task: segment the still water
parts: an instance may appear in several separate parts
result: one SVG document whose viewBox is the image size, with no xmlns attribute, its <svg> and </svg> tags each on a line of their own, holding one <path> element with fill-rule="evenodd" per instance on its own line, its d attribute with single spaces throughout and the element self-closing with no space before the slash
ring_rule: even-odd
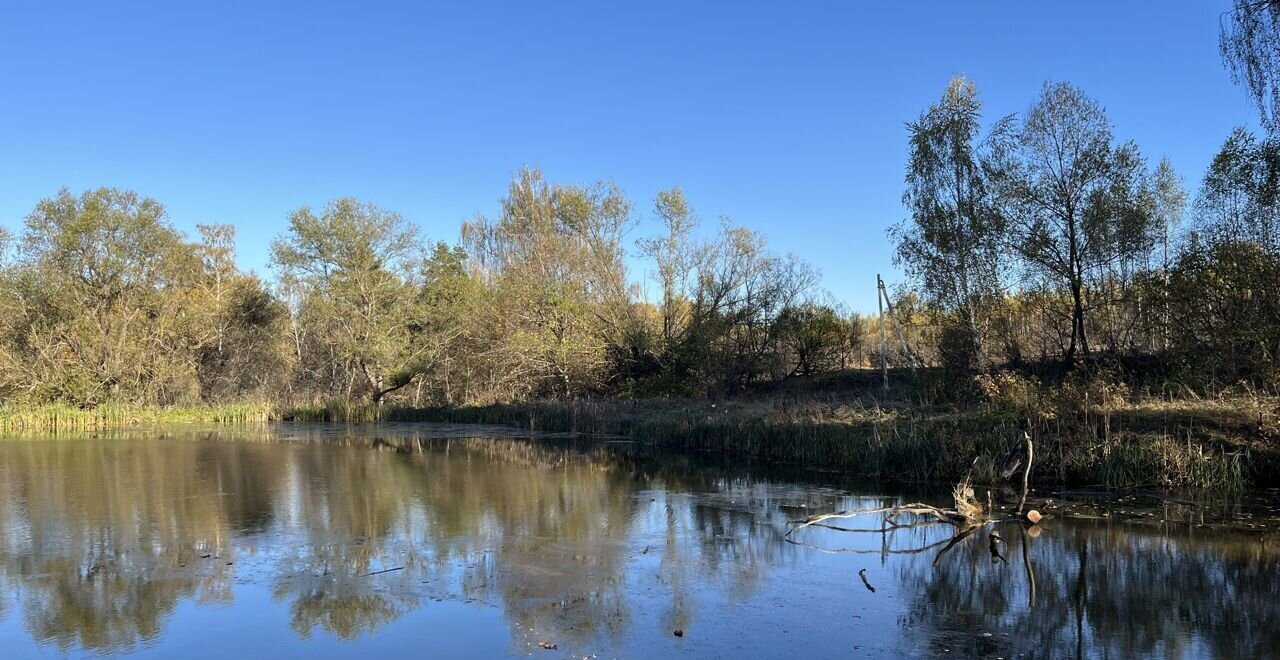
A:
<svg viewBox="0 0 1280 660">
<path fill-rule="evenodd" d="M 0 442 L 0 658 L 130 655 L 143 658 L 653 657 L 1280 657 L 1280 539 L 1272 536 L 1275 496 L 1264 493 L 1221 506 L 1143 496 L 1099 505 L 1084 494 L 1059 496 L 1055 514 L 1029 533 L 1016 523 L 996 525 L 1003 561 L 992 557 L 987 529 L 947 547 L 954 531 L 944 525 L 858 533 L 808 527 L 787 540 L 788 521 L 816 512 L 901 504 L 904 497 L 875 493 L 821 474 L 711 465 L 688 458 L 647 456 L 623 443 L 521 438 L 494 427 L 414 426 L 282 426 L 236 431 L 180 427 L 66 438 L 11 438 Z M 879 527 L 877 518 L 846 525 Z"/>
</svg>

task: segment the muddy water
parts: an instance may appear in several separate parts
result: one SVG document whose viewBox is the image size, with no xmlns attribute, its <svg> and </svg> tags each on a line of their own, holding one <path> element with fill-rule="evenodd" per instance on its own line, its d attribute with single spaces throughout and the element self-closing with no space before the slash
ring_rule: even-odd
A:
<svg viewBox="0 0 1280 660">
<path fill-rule="evenodd" d="M 1055 514 L 1031 531 L 1012 523 L 991 528 L 1004 540 L 993 558 L 988 529 L 951 544 L 947 525 L 882 530 L 878 517 L 844 523 L 870 533 L 808 528 L 787 539 L 788 521 L 811 513 L 903 503 L 900 495 L 871 493 L 827 475 L 708 465 L 685 458 L 655 458 L 622 444 L 520 439 L 490 428 L 396 425 L 379 427 L 282 426 L 247 431 L 165 428 L 89 437 L 11 438 L 0 442 L 0 657 L 25 658 L 128 654 L 153 658 L 532 657 L 1266 657 L 1280 654 L 1280 539 L 1272 535 L 1277 499 L 1266 492 L 1225 504 L 1192 503 L 1143 495 L 1118 501 L 1080 492 L 1058 495 L 1046 508 Z"/>
</svg>

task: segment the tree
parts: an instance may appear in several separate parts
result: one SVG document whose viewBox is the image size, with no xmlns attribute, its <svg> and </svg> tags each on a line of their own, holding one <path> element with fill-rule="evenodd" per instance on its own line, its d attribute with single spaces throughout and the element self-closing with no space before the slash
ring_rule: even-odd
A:
<svg viewBox="0 0 1280 660">
<path fill-rule="evenodd" d="M 265 284 L 254 275 L 241 273 L 235 264 L 235 228 L 230 225 L 197 225 L 202 241 L 194 247 L 202 269 L 193 289 L 189 307 L 206 312 L 207 322 L 201 324 L 197 336 L 197 373 L 202 399 L 210 401 L 241 400 L 249 396 L 264 396 L 268 390 L 274 395 L 286 385 L 285 375 L 289 369 L 289 357 L 285 342 L 285 321 L 289 310 L 272 295 Z"/>
<path fill-rule="evenodd" d="M 1234 383 L 1244 378 L 1262 386 L 1273 386 L 1280 381 L 1280 273 L 1280 256 L 1255 243 L 1227 239 L 1206 241 L 1194 235 L 1180 253 L 1169 275 L 1170 328 L 1176 354 L 1184 358 L 1191 378 L 1201 382 Z"/>
<path fill-rule="evenodd" d="M 490 356 L 495 369 L 502 372 L 513 387 L 568 397 L 600 386 L 611 345 L 623 343 L 631 325 L 632 292 L 627 282 L 622 239 L 633 222 L 630 204 L 617 186 L 602 182 L 589 187 L 550 184 L 538 170 L 524 169 L 511 183 L 498 220 L 480 217 L 462 227 L 469 258 L 482 280 L 494 290 L 489 323 L 495 334 Z"/>
<path fill-rule="evenodd" d="M 1163 233 L 1161 237 L 1161 269 L 1167 270 L 1169 266 L 1171 238 L 1173 233 L 1181 223 L 1186 206 L 1187 194 L 1181 178 L 1173 168 L 1172 164 L 1166 156 L 1161 159 L 1154 174 L 1153 185 L 1155 219 Z"/>
<path fill-rule="evenodd" d="M 1258 107 L 1259 114 L 1264 125 L 1273 129 L 1280 114 L 1280 29 L 1280 0 L 1234 0 L 1232 9 L 1223 13 L 1220 19 L 1220 52 L 1235 84 L 1246 86 Z"/>
<path fill-rule="evenodd" d="M 848 327 L 831 306 L 809 303 L 784 308 L 776 321 L 782 350 L 789 360 L 787 376 L 808 376 L 835 368 L 839 365 L 846 340 Z"/>
<path fill-rule="evenodd" d="M 369 401 L 380 406 L 385 396 L 406 386 L 426 368 L 424 350 L 414 339 L 413 330 L 418 317 L 416 269 L 420 262 L 416 228 L 397 214 L 348 197 L 329 202 L 319 216 L 306 206 L 290 215 L 290 229 L 271 243 L 272 262 L 284 281 L 300 287 L 299 308 L 294 310 L 332 364 L 331 375 L 339 372 L 362 379 Z"/>
<path fill-rule="evenodd" d="M 982 337 L 980 318 L 983 307 L 998 295 L 1000 284 L 1002 219 L 992 202 L 980 154 L 981 106 L 973 83 L 960 77 L 951 80 L 939 103 L 929 106 L 916 122 L 909 124 L 909 158 L 903 202 L 911 212 L 911 223 L 901 223 L 890 230 L 890 236 L 896 244 L 896 260 L 918 284 L 930 303 L 962 319 L 961 328 L 966 327 L 980 357 Z M 1010 120 L 1003 120 L 996 129 L 1000 132 Z"/>
<path fill-rule="evenodd" d="M 716 392 L 731 393 L 773 371 L 780 354 L 778 318 L 786 308 L 797 303 L 814 288 L 818 273 L 810 266 L 792 255 L 780 256 L 768 250 L 763 236 L 745 228 L 733 226 L 727 218 L 722 220 L 720 231 L 715 240 L 699 246 L 695 254 L 697 286 L 691 305 L 689 327 L 677 349 L 678 359 L 673 368 Z"/>
<path fill-rule="evenodd" d="M 1239 127 L 1231 133 L 1206 171 L 1195 206 L 1191 232 L 1165 274 L 1163 295 L 1167 297 L 1167 322 L 1165 328 L 1176 354 L 1186 358 L 1199 368 L 1195 375 L 1203 381 L 1247 379 L 1260 384 L 1274 384 L 1280 376 L 1280 304 L 1276 284 L 1280 279 L 1280 144 L 1272 138 L 1259 139 Z"/>
<path fill-rule="evenodd" d="M 484 336 L 482 311 L 486 302 L 487 291 L 469 270 L 467 253 L 459 246 L 449 246 L 442 242 L 436 244 L 423 265 L 423 283 L 420 293 L 423 326 L 418 334 L 429 346 L 429 353 L 436 356 L 431 369 L 424 376 L 431 379 L 431 385 L 443 405 L 453 405 L 459 401 L 466 401 L 473 385 L 474 375 L 483 371 L 483 365 L 477 364 Z M 414 397 L 417 406 L 421 394 Z"/>
<path fill-rule="evenodd" d="M 1116 266 L 1148 258 L 1159 226 L 1143 158 L 1133 142 L 1114 145 L 1110 124 L 1101 105 L 1068 83 L 1045 83 L 1041 96 L 997 148 L 989 170 L 1008 224 L 1006 247 L 1020 256 L 1030 277 L 1057 285 L 1070 293 L 1070 339 L 1064 358 L 1069 365 L 1078 351 L 1091 352 L 1085 314 L 1090 310 L 1090 285 L 1101 285 Z M 1102 297 L 1099 305 L 1113 302 Z"/>
<path fill-rule="evenodd" d="M 239 275 L 229 286 L 217 305 L 214 321 L 217 332 L 216 340 L 203 345 L 199 353 L 198 374 L 202 399 L 213 401 L 237 401 L 252 397 L 257 398 L 276 397 L 288 383 L 286 377 L 291 367 L 286 330 L 289 311 L 286 305 L 272 295 L 264 282 L 251 275 Z"/>
<path fill-rule="evenodd" d="M 31 399 L 91 405 L 114 399 L 142 403 L 170 403 L 197 395 L 195 364 L 200 332 L 207 322 L 207 311 L 189 303 L 201 271 L 193 248 L 169 224 L 162 204 L 129 191 L 101 188 L 75 196 L 65 189 L 56 196 L 41 201 L 26 219 L 21 256 L 10 279 L 9 306 L 13 313 L 12 352 L 22 356 L 24 380 L 18 387 Z"/>
<path fill-rule="evenodd" d="M 1280 143 L 1271 138 L 1260 140 L 1244 128 L 1235 128 L 1211 163 L 1202 182 L 1200 193 L 1196 201 L 1194 231 L 1217 239 L 1257 243 L 1272 251 L 1280 251 Z"/>
<path fill-rule="evenodd" d="M 681 189 L 677 187 L 659 192 L 655 200 L 655 213 L 666 230 L 666 235 L 640 240 L 641 254 L 654 260 L 657 267 L 656 277 L 661 288 L 661 300 L 659 310 L 661 314 L 661 337 L 665 345 L 671 345 L 686 326 L 691 273 L 693 268 L 693 245 L 690 237 L 697 224 Z"/>
</svg>

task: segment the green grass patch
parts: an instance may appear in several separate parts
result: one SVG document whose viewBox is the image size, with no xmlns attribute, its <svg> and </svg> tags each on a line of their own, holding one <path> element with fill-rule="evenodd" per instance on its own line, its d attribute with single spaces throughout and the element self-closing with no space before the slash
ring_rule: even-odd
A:
<svg viewBox="0 0 1280 660">
<path fill-rule="evenodd" d="M 147 424 L 184 423 L 207 423 L 230 424 L 260 423 L 279 418 L 272 406 L 264 404 L 240 404 L 213 406 L 165 407 L 141 407 L 121 405 L 103 405 L 87 409 L 55 404 L 30 407 L 11 406 L 0 408 L 0 429 L 42 431 L 109 429 Z"/>
</svg>

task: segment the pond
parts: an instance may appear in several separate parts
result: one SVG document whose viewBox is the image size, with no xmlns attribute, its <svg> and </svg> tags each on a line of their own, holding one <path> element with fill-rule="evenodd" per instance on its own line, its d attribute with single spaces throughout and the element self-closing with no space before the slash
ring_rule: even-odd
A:
<svg viewBox="0 0 1280 660">
<path fill-rule="evenodd" d="M 433 425 L 282 425 L 251 429 L 176 427 L 56 438 L 10 438 L 0 443 L 0 646 L 6 659 L 120 654 L 146 658 L 303 657 L 878 657 L 1263 657 L 1280 652 L 1280 540 L 1273 535 L 1278 497 L 1265 492 L 1214 505 L 1146 494 L 1101 500 L 1087 492 L 1059 494 L 1038 528 L 1003 522 L 948 545 L 954 531 L 945 524 L 856 533 L 810 527 L 786 537 L 790 521 L 820 512 L 889 506 L 920 499 L 945 503 L 945 493 L 879 492 L 820 473 L 651 455 L 621 442 L 521 437 L 506 429 Z M 882 527 L 874 518 L 848 521 L 847 527 Z M 1006 540 L 992 558 L 990 531 Z"/>
</svg>

